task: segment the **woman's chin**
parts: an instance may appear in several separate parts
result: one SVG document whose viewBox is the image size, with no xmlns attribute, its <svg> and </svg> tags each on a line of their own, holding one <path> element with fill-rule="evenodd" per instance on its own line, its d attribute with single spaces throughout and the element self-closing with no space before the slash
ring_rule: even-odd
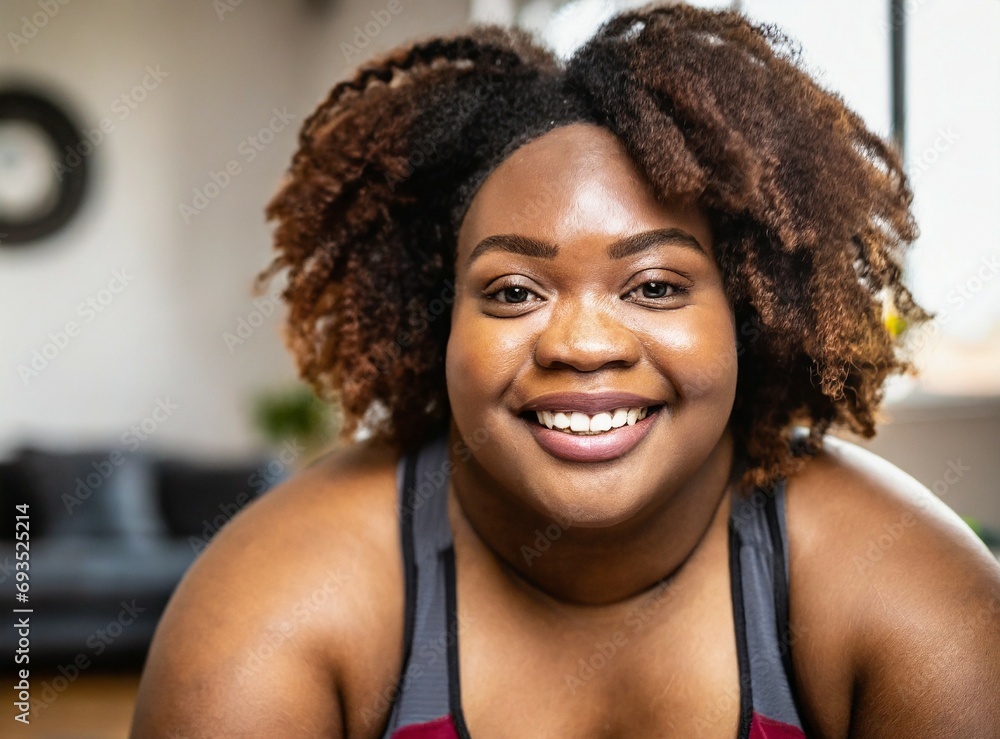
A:
<svg viewBox="0 0 1000 739">
<path fill-rule="evenodd" d="M 570 486 L 564 478 L 547 485 L 543 482 L 535 481 L 524 487 L 525 502 L 541 515 L 563 530 L 571 528 L 584 529 L 607 529 L 625 523 L 640 513 L 655 497 L 654 491 L 626 490 L 620 483 L 613 486 L 603 485 L 596 481 Z"/>
</svg>

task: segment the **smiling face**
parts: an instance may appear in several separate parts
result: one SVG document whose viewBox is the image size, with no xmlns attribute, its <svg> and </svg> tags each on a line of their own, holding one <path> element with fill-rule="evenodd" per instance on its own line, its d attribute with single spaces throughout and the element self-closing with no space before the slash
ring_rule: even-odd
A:
<svg viewBox="0 0 1000 739">
<path fill-rule="evenodd" d="M 585 527 L 612 526 L 679 495 L 712 464 L 718 463 L 736 390 L 737 360 L 734 319 L 715 258 L 710 224 L 703 210 L 659 204 L 642 174 L 611 132 L 590 123 L 560 126 L 522 146 L 492 172 L 473 198 L 458 235 L 456 294 L 446 360 L 446 376 L 454 429 L 475 449 L 470 472 L 484 484 L 554 520 Z"/>
</svg>

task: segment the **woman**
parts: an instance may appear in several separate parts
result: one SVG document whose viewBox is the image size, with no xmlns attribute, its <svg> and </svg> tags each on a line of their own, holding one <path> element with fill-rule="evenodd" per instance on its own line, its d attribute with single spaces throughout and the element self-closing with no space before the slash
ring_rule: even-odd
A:
<svg viewBox="0 0 1000 739">
<path fill-rule="evenodd" d="M 264 278 L 288 266 L 289 342 L 305 379 L 346 411 L 345 441 L 363 426 L 367 435 L 322 459 L 247 509 L 225 528 L 188 573 L 162 620 L 143 676 L 133 736 L 554 737 L 1000 736 L 1000 567 L 959 518 L 913 479 L 859 447 L 824 436 L 834 426 L 871 437 L 887 376 L 912 369 L 884 319 L 893 310 L 914 331 L 928 318 L 901 283 L 901 259 L 916 233 L 900 157 L 853 113 L 800 70 L 787 38 L 734 14 L 672 5 L 624 13 L 611 20 L 564 65 L 520 31 L 488 26 L 394 50 L 337 86 L 304 125 L 287 180 L 269 206 L 280 254 Z"/>
</svg>

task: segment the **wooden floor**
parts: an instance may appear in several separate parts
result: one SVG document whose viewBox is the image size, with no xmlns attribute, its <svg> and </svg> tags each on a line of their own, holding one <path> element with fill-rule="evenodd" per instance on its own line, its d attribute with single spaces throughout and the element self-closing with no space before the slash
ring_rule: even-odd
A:
<svg viewBox="0 0 1000 739">
<path fill-rule="evenodd" d="M 26 726 L 14 720 L 10 712 L 14 708 L 8 704 L 0 721 L 0 737 L 22 737 L 34 739 L 126 739 L 128 735 L 140 675 L 89 675 L 85 673 L 69 684 L 58 675 L 32 675 L 32 701 L 45 705 L 32 713 L 30 724 Z"/>
</svg>

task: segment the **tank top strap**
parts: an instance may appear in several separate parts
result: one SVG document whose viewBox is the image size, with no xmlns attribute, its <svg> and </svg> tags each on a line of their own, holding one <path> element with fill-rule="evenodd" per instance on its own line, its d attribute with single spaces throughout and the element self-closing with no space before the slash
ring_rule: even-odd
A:
<svg viewBox="0 0 1000 739">
<path fill-rule="evenodd" d="M 447 511 L 448 486 L 453 466 L 449 458 L 447 435 L 441 435 L 431 440 L 420 449 L 404 457 L 397 465 L 397 485 L 400 513 L 404 523 L 407 516 L 411 520 L 413 530 L 421 532 L 414 540 L 414 553 L 419 561 L 434 556 L 452 546 L 452 537 Z M 404 484 L 407 473 L 411 483 L 409 487 Z"/>
<path fill-rule="evenodd" d="M 774 736 L 803 737 L 801 720 L 795 701 L 788 598 L 789 567 L 785 510 L 786 490 L 785 479 L 780 479 L 770 489 L 756 488 L 748 495 L 734 494 L 729 522 L 731 583 L 741 684 L 741 736 L 772 736 L 759 731 L 766 729 L 775 731 Z"/>
<path fill-rule="evenodd" d="M 396 474 L 405 583 L 404 659 L 400 677 L 392 696 L 389 722 L 383 737 L 400 739 L 405 736 L 448 737 L 455 736 L 449 708 L 452 700 L 449 676 L 449 652 L 453 642 L 449 638 L 449 607 L 454 597 L 454 563 L 451 530 L 447 512 L 448 484 L 452 470 L 447 448 L 447 434 L 428 441 L 419 451 L 402 456 L 397 465 Z"/>
</svg>

